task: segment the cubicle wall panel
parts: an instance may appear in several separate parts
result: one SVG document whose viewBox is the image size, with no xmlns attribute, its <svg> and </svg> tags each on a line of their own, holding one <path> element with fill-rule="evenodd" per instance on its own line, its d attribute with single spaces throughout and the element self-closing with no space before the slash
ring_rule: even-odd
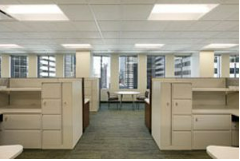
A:
<svg viewBox="0 0 240 161">
<path fill-rule="evenodd" d="M 40 114 L 4 114 L 3 123 L 4 130 L 19 130 L 17 129 L 27 130 L 31 129 L 32 130 L 41 129 L 41 118 L 42 118 Z"/>
<path fill-rule="evenodd" d="M 43 99 L 42 102 L 42 113 L 45 114 L 61 114 L 62 110 L 61 111 L 62 104 L 61 99 Z"/>
<path fill-rule="evenodd" d="M 61 83 L 43 83 L 42 88 L 42 98 L 55 99 L 61 98 Z"/>
<path fill-rule="evenodd" d="M 61 115 L 43 115 L 42 118 L 43 122 L 42 127 L 43 129 L 58 130 L 62 129 L 62 120 Z"/>
<path fill-rule="evenodd" d="M 193 134 L 193 149 L 206 149 L 206 147 L 210 145 L 227 146 L 231 146 L 231 132 L 229 131 L 194 131 Z"/>
<path fill-rule="evenodd" d="M 41 131 L 39 130 L 4 130 L 4 132 L 2 132 L 2 135 L 0 139 L 1 139 L 1 143 L 4 145 L 9 145 L 14 144 L 12 145 L 18 144 L 23 145 L 24 148 L 32 148 L 36 149 L 41 148 Z"/>
</svg>

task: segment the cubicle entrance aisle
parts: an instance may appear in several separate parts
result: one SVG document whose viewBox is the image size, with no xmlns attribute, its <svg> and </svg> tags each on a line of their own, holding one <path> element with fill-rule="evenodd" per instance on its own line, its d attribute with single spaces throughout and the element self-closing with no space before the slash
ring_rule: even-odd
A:
<svg viewBox="0 0 240 161">
<path fill-rule="evenodd" d="M 90 125 L 85 132 L 76 146 L 74 150 L 25 150 L 18 158 L 85 158 L 143 158 L 157 158 L 161 159 L 166 158 L 210 158 L 205 151 L 160 151 L 157 146 L 149 132 L 144 123 L 144 107 L 143 103 L 140 107 L 140 110 L 133 111 L 131 107 L 132 105 L 131 103 L 123 104 L 123 110 L 116 110 L 116 104 L 111 105 L 109 110 L 107 104 L 103 103 L 102 102 L 100 111 L 96 113 L 91 113 L 91 121 Z"/>
</svg>

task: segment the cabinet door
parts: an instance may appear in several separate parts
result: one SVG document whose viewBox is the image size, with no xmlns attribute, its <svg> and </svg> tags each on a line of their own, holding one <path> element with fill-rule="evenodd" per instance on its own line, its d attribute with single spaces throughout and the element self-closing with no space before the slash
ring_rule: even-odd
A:
<svg viewBox="0 0 240 161">
<path fill-rule="evenodd" d="M 194 126 L 194 130 L 230 130 L 231 128 L 231 116 L 229 115 L 194 115 L 193 117 L 194 121 L 193 126 Z"/>
<path fill-rule="evenodd" d="M 176 114 L 181 115 L 181 114 L 185 115 L 190 114 L 188 115 L 192 114 L 192 100 L 173 100 L 173 114 Z"/>
<path fill-rule="evenodd" d="M 196 149 L 206 149 L 207 146 L 212 145 L 227 146 L 231 146 L 231 132 L 229 131 L 194 131 L 193 136 L 193 148 Z"/>
<path fill-rule="evenodd" d="M 191 148 L 192 144 L 191 138 L 192 139 L 191 131 L 176 131 L 174 132 L 173 133 L 173 145 L 174 149 L 185 150 L 190 150 L 192 147 Z"/>
<path fill-rule="evenodd" d="M 61 104 L 61 99 L 43 99 L 42 102 L 42 113 L 45 114 L 61 114 L 61 106 L 62 102 Z"/>
<path fill-rule="evenodd" d="M 50 149 L 57 148 L 61 148 L 62 142 L 62 134 L 61 130 L 44 130 L 43 133 L 43 139 L 42 137 L 43 141 L 43 149 Z"/>
<path fill-rule="evenodd" d="M 189 83 L 173 83 L 172 87 L 174 88 L 172 88 L 173 94 L 173 99 L 192 99 L 192 85 Z"/>
<path fill-rule="evenodd" d="M 34 130 L 41 129 L 41 115 L 39 114 L 4 114 L 3 117 L 4 117 L 3 121 L 4 121 L 3 125 L 5 130 L 15 130 L 19 129 L 26 130 Z"/>
<path fill-rule="evenodd" d="M 43 129 L 56 130 L 60 130 L 62 126 L 61 119 L 61 115 L 43 115 Z"/>
<path fill-rule="evenodd" d="M 191 116 L 174 116 L 173 119 L 173 130 L 191 130 L 192 122 Z"/>
<path fill-rule="evenodd" d="M 49 98 L 47 99 L 51 98 L 54 99 L 61 98 L 61 83 L 43 83 L 42 88 L 42 98 Z"/>
<path fill-rule="evenodd" d="M 39 130 L 5 130 L 2 132 L 1 139 L 1 143 L 4 145 L 18 144 L 23 145 L 24 148 L 35 148 L 33 149 L 41 148 L 41 131 Z"/>
</svg>

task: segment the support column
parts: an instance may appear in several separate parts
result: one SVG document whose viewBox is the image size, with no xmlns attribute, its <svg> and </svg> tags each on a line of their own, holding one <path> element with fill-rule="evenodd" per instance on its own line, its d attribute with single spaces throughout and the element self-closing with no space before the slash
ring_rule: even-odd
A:
<svg viewBox="0 0 240 161">
<path fill-rule="evenodd" d="M 56 77 L 61 77 L 59 78 L 64 77 L 64 55 L 58 55 L 54 56 L 56 57 Z"/>
<path fill-rule="evenodd" d="M 147 55 L 143 54 L 139 54 L 138 57 L 138 89 L 141 93 L 142 92 L 146 91 L 147 85 Z"/>
<path fill-rule="evenodd" d="M 230 55 L 226 54 L 222 54 L 224 55 L 221 55 L 221 77 L 229 77 L 230 75 Z"/>
<path fill-rule="evenodd" d="M 168 55 L 168 53 L 165 57 L 165 77 L 174 77 L 174 72 L 175 68 L 174 67 L 175 62 L 174 61 L 174 55 L 172 54 Z"/>
<path fill-rule="evenodd" d="M 199 77 L 214 77 L 214 51 L 201 51 L 199 54 Z"/>
<path fill-rule="evenodd" d="M 110 88 L 112 91 L 120 89 L 119 88 L 119 55 L 115 54 L 114 54 L 112 55 L 111 56 L 111 83 Z"/>
<path fill-rule="evenodd" d="M 28 55 L 28 78 L 37 78 L 38 76 L 37 65 L 38 67 L 38 62 L 37 58 L 38 59 L 37 55 Z"/>
<path fill-rule="evenodd" d="M 1 77 L 4 78 L 10 78 L 11 76 L 11 69 L 10 64 L 11 66 L 10 60 L 11 56 L 9 55 L 2 55 L 1 58 L 2 56 L 1 67 Z"/>
<path fill-rule="evenodd" d="M 76 77 L 91 77 L 91 76 L 92 71 L 91 73 L 92 66 L 91 68 L 92 62 L 92 55 L 90 51 L 77 51 L 76 54 Z"/>
</svg>

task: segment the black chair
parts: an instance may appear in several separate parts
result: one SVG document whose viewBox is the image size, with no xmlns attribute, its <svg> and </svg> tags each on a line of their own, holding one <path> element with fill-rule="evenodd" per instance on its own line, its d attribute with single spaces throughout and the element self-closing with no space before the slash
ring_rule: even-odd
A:
<svg viewBox="0 0 240 161">
<path fill-rule="evenodd" d="M 139 108 L 139 103 L 144 103 L 144 100 L 147 98 L 149 98 L 149 91 L 146 91 L 144 94 L 140 95 L 139 94 L 136 98 L 138 102 L 138 110 Z"/>
<path fill-rule="evenodd" d="M 107 90 L 108 100 L 108 110 L 110 107 L 110 103 L 114 103 L 112 102 L 117 103 L 117 110 L 118 108 L 118 99 L 119 101 L 118 95 L 110 94 L 109 90 L 108 92 Z"/>
</svg>

